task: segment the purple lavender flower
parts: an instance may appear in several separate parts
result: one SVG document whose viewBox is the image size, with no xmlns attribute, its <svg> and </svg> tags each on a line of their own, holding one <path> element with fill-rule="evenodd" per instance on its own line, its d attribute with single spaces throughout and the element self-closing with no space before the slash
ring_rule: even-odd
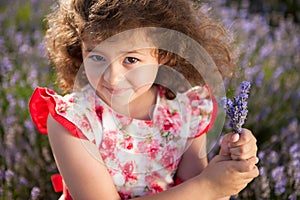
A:
<svg viewBox="0 0 300 200">
<path fill-rule="evenodd" d="M 233 98 L 233 100 L 229 99 L 230 98 L 225 98 L 225 103 L 224 108 L 226 111 L 227 116 L 230 118 L 230 126 L 236 134 L 237 133 L 242 134 L 242 127 L 247 117 L 248 112 L 247 105 L 247 100 L 249 96 L 249 91 L 251 86 L 250 82 L 244 81 L 243 81 L 240 86 L 239 95 Z"/>
<path fill-rule="evenodd" d="M 38 195 L 39 196 L 41 191 L 40 190 L 38 187 L 33 187 L 31 191 L 31 198 L 34 199 L 38 199 Z"/>
<path fill-rule="evenodd" d="M 5 171 L 5 178 L 11 180 L 14 176 L 14 172 L 11 170 L 9 169 Z"/>
<path fill-rule="evenodd" d="M 276 196 L 284 193 L 286 189 L 287 179 L 284 173 L 285 167 L 283 166 L 279 166 L 275 168 L 271 171 L 272 178 L 275 183 L 274 186 Z"/>
</svg>

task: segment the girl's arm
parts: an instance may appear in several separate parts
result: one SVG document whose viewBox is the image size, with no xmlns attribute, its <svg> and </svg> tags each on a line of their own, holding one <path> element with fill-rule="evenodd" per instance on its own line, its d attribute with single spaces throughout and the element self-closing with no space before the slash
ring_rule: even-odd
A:
<svg viewBox="0 0 300 200">
<path fill-rule="evenodd" d="M 186 151 L 183 155 L 179 164 L 176 176 L 180 179 L 180 180 L 185 181 L 200 174 L 207 165 L 208 164 L 206 150 L 206 134 L 203 134 L 203 135 L 197 138 L 192 140 L 192 142 Z"/>
<path fill-rule="evenodd" d="M 57 166 L 71 194 L 74 199 L 109 199 L 120 199 L 120 198 L 115 188 L 111 177 L 103 163 L 102 159 L 96 145 L 86 140 L 80 139 L 75 137 L 49 115 L 47 123 L 48 135 L 51 147 Z"/>
<path fill-rule="evenodd" d="M 96 146 L 92 143 L 88 141 L 79 139 L 73 136 L 62 126 L 49 115 L 47 124 L 49 141 L 59 170 L 62 175 L 71 194 L 74 199 L 92 199 L 103 200 L 101 199 L 119 200 L 120 198 L 109 173 L 103 162 Z M 142 200 L 153 199 L 161 200 L 173 198 L 173 200 L 180 199 L 196 199 L 200 196 L 206 200 L 214 199 L 220 195 L 224 197 L 223 192 L 227 195 L 236 192 L 240 190 L 257 175 L 257 172 L 249 167 L 253 165 L 253 161 L 224 161 L 223 156 L 217 156 L 204 170 L 200 175 L 196 176 L 181 184 L 166 191 L 153 195 L 137 198 Z M 223 181 L 219 182 L 221 173 Z M 228 184 L 229 188 L 222 188 Z M 234 181 L 233 185 L 230 181 Z"/>
<path fill-rule="evenodd" d="M 184 154 L 179 165 L 177 172 L 177 177 L 181 179 L 183 181 L 185 181 L 200 174 L 208 164 L 206 146 L 206 134 L 203 134 L 203 135 L 193 140 L 191 144 L 187 150 Z M 217 200 L 228 200 L 230 196 L 228 196 Z"/>
</svg>

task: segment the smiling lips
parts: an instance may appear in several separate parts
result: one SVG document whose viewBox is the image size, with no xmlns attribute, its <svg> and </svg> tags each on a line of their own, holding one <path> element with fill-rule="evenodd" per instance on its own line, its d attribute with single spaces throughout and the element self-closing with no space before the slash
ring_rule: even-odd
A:
<svg viewBox="0 0 300 200">
<path fill-rule="evenodd" d="M 104 87 L 110 94 L 115 95 L 119 95 L 123 93 L 128 90 L 130 89 L 128 88 L 124 88 L 118 89 L 107 87 L 104 86 Z"/>
</svg>

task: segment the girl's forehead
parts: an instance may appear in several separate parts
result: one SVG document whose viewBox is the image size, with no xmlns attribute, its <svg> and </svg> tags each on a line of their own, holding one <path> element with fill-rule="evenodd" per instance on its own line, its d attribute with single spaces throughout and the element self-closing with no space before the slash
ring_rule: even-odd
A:
<svg viewBox="0 0 300 200">
<path fill-rule="evenodd" d="M 122 33 L 114 35 L 102 41 L 98 41 L 96 37 L 93 37 L 96 39 L 91 39 L 83 40 L 83 45 L 86 49 L 93 50 L 91 49 L 96 49 L 100 51 L 106 51 L 112 49 L 116 49 L 116 48 L 120 51 L 131 51 L 139 49 L 149 49 L 149 48 L 153 49 L 157 48 L 154 44 L 152 39 L 149 34 L 146 33 L 140 30 L 132 30 L 130 31 L 122 32 Z"/>
</svg>

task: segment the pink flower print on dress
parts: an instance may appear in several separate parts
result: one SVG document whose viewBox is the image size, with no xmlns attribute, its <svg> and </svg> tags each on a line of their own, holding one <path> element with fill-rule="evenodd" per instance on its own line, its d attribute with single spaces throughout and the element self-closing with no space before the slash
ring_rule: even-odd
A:
<svg viewBox="0 0 300 200">
<path fill-rule="evenodd" d="M 103 149 L 104 149 L 108 151 L 114 149 L 114 148 L 116 144 L 116 139 L 114 137 L 110 137 L 110 135 L 106 134 L 104 134 L 104 136 L 102 140 L 102 145 L 101 145 Z"/>
<path fill-rule="evenodd" d="M 163 191 L 163 189 L 159 184 L 155 183 L 154 183 L 150 185 L 151 189 L 151 193 L 153 194 L 158 193 Z"/>
<path fill-rule="evenodd" d="M 202 104 L 202 100 L 198 94 L 196 93 L 190 93 L 188 96 L 188 97 L 190 101 L 191 109 L 193 117 L 194 116 L 199 116 L 200 114 L 200 112 L 199 105 Z"/>
<path fill-rule="evenodd" d="M 177 148 L 169 146 L 167 146 L 164 150 L 161 160 L 160 160 L 164 167 L 170 170 L 172 170 L 176 169 L 177 163 L 177 157 L 176 159 L 177 152 Z"/>
<path fill-rule="evenodd" d="M 158 154 L 159 153 L 161 149 L 160 148 L 160 144 L 158 140 L 156 139 L 152 140 L 150 139 L 146 141 L 142 141 L 138 142 L 137 147 L 137 149 L 138 153 L 147 154 L 148 156 L 151 160 L 155 159 Z"/>
<path fill-rule="evenodd" d="M 193 104 L 190 105 L 192 105 L 191 110 L 192 117 L 193 116 L 200 116 L 201 112 L 201 111 L 198 106 L 199 105 L 199 102 L 197 102 L 193 101 Z M 196 106 L 192 106 L 194 105 L 198 105 Z"/>
<path fill-rule="evenodd" d="M 157 108 L 158 112 L 156 116 L 156 121 L 158 125 L 159 129 L 163 132 L 161 132 L 162 136 L 164 136 L 168 138 L 172 138 L 173 136 L 177 136 L 177 135 L 180 131 L 182 120 L 180 115 L 178 111 L 174 110 L 172 112 L 170 111 L 168 106 L 161 106 Z"/>
<path fill-rule="evenodd" d="M 163 189 L 158 183 L 157 185 L 157 180 L 158 180 L 160 176 L 159 174 L 154 172 L 153 174 L 149 175 L 148 174 L 145 178 L 145 181 L 148 185 L 149 186 L 145 188 L 148 190 L 147 194 L 151 194 L 158 193 L 163 191 Z"/>
<path fill-rule="evenodd" d="M 204 121 L 201 121 L 199 125 L 198 123 L 197 130 L 195 133 L 197 135 L 202 132 L 204 132 L 202 131 L 206 129 L 205 128 L 209 125 L 209 121 L 208 120 Z"/>
<path fill-rule="evenodd" d="M 133 161 L 130 161 L 126 163 L 123 167 L 122 173 L 125 178 L 125 180 L 126 182 L 132 180 L 137 180 L 137 176 L 135 175 L 133 175 L 134 168 L 134 164 Z"/>
<path fill-rule="evenodd" d="M 200 102 L 199 103 L 199 109 L 201 110 L 201 114 L 204 115 L 206 115 L 212 112 L 213 108 L 213 104 L 211 100 L 205 99 L 204 99 Z"/>
<path fill-rule="evenodd" d="M 64 100 L 58 99 L 56 104 L 57 108 L 56 108 L 59 113 L 66 113 L 64 112 L 68 109 L 69 105 L 68 106 L 67 102 L 63 101 Z"/>
<path fill-rule="evenodd" d="M 107 131 L 109 132 L 105 132 L 103 135 L 101 146 L 102 154 L 101 154 L 104 160 L 108 158 L 109 157 L 111 159 L 115 159 L 115 149 L 117 142 L 115 137 L 111 135 L 115 135 L 116 133 L 116 131 Z"/>
<path fill-rule="evenodd" d="M 85 131 L 90 131 L 91 129 L 89 121 L 87 117 L 85 116 L 83 116 L 81 121 L 79 123 L 79 127 L 82 127 L 80 128 L 87 130 Z"/>
<path fill-rule="evenodd" d="M 189 99 L 192 111 L 192 113 L 191 113 L 193 116 L 206 115 L 210 113 L 212 111 L 213 107 L 212 100 L 211 102 L 210 96 L 207 90 L 204 89 L 206 88 L 201 88 L 200 91 L 192 92 L 187 94 Z"/>
<path fill-rule="evenodd" d="M 187 95 L 190 101 L 191 102 L 200 100 L 200 96 L 196 93 L 194 92 L 190 92 L 192 93 L 188 93 Z"/>
<path fill-rule="evenodd" d="M 159 175 L 159 174 L 155 172 L 151 174 L 150 174 L 146 176 L 145 175 L 145 180 L 148 185 L 151 185 L 152 184 L 158 179 Z"/>
<path fill-rule="evenodd" d="M 103 106 L 97 106 L 95 109 L 96 114 L 101 122 L 102 122 L 102 115 L 104 110 Z"/>
<path fill-rule="evenodd" d="M 133 119 L 129 117 L 123 116 L 119 114 L 116 114 L 116 116 L 119 120 L 122 126 L 128 126 L 130 123 L 131 125 L 131 123 Z"/>
<path fill-rule="evenodd" d="M 151 143 L 147 145 L 147 153 L 151 160 L 152 158 L 152 160 L 155 159 L 160 151 L 160 144 L 158 140 L 157 139 L 153 139 Z"/>
<path fill-rule="evenodd" d="M 74 103 L 75 101 L 74 97 L 72 95 L 68 100 L 69 103 Z"/>
<path fill-rule="evenodd" d="M 139 121 L 138 123 L 138 127 L 142 129 L 151 128 L 153 127 L 153 121 L 151 120 L 142 120 L 144 121 Z"/>
<path fill-rule="evenodd" d="M 137 143 L 137 153 L 143 153 L 147 152 L 148 144 L 147 146 L 147 141 L 141 141 Z"/>
<path fill-rule="evenodd" d="M 129 136 L 125 138 L 124 141 L 124 148 L 128 150 L 131 150 L 133 147 L 133 138 L 130 136 Z"/>
<path fill-rule="evenodd" d="M 129 191 L 118 191 L 118 193 L 121 198 L 121 199 L 126 200 L 131 198 L 131 192 Z"/>
</svg>

